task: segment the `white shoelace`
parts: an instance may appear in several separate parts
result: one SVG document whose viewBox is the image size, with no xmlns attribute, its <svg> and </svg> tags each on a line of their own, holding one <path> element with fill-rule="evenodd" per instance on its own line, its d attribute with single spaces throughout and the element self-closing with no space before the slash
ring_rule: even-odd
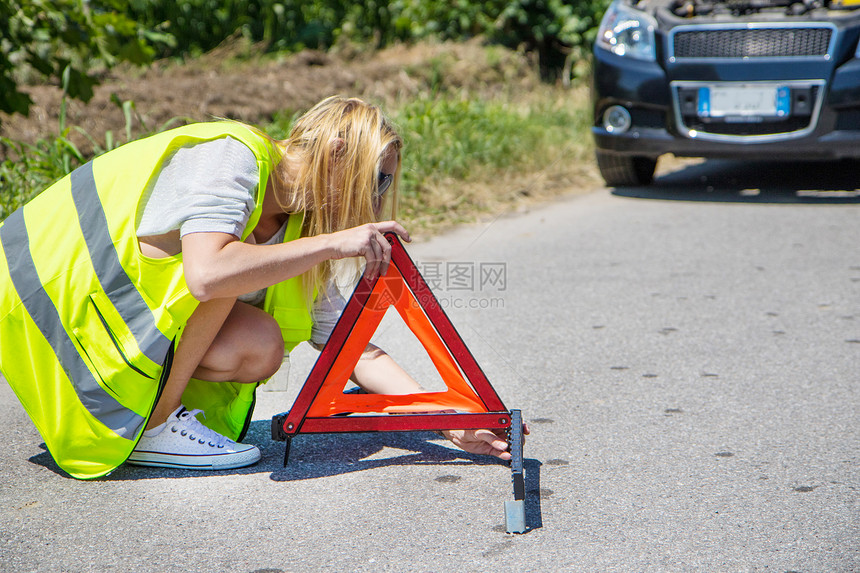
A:
<svg viewBox="0 0 860 573">
<path fill-rule="evenodd" d="M 200 409 L 184 410 L 178 417 L 179 422 L 174 422 L 170 431 L 179 432 L 183 436 L 203 444 L 208 442 L 210 446 L 222 448 L 230 441 L 224 436 L 216 432 L 205 426 L 196 418 L 196 414 L 204 412 Z"/>
</svg>

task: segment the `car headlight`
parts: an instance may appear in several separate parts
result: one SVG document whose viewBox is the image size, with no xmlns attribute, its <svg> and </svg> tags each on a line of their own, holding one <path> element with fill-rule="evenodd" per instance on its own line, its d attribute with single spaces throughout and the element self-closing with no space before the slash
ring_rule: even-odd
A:
<svg viewBox="0 0 860 573">
<path fill-rule="evenodd" d="M 607 10 L 601 22 L 597 39 L 597 45 L 619 56 L 626 56 L 637 59 L 656 61 L 656 43 L 654 30 L 657 26 L 656 20 L 643 12 L 634 9 L 616 0 Z"/>
</svg>

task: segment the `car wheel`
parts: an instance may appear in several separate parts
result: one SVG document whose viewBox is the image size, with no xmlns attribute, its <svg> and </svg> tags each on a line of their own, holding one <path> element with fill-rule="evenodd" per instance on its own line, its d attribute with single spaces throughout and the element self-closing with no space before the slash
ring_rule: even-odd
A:
<svg viewBox="0 0 860 573">
<path fill-rule="evenodd" d="M 647 157 L 618 155 L 597 150 L 596 155 L 597 164 L 601 175 L 605 181 L 607 186 L 617 187 L 647 185 L 652 182 L 657 160 Z"/>
</svg>

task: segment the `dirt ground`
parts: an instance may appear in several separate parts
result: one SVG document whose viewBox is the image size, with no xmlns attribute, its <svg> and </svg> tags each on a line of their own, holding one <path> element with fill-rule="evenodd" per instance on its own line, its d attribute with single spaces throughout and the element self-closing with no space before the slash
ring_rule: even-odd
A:
<svg viewBox="0 0 860 573">
<path fill-rule="evenodd" d="M 133 124 L 134 135 L 157 129 L 169 121 L 202 120 L 225 117 L 256 124 L 267 122 L 278 110 L 305 110 L 326 96 L 337 94 L 361 97 L 383 105 L 430 89 L 447 88 L 464 88 L 477 93 L 496 91 L 502 87 L 527 90 L 537 82 L 531 61 L 516 52 L 486 49 L 477 42 L 462 44 L 424 44 L 416 46 L 397 46 L 376 52 L 359 52 L 348 47 L 331 53 L 309 51 L 287 56 L 264 55 L 257 46 L 233 42 L 186 63 L 159 62 L 146 69 L 134 68 L 116 68 L 107 75 L 90 102 L 69 101 L 67 125 L 78 126 L 100 143 L 107 129 L 124 141 L 126 124 L 122 110 L 116 102 L 132 101 L 138 115 Z M 57 131 L 62 92 L 57 86 L 44 85 L 27 88 L 34 102 L 29 117 L 0 115 L 0 135 L 31 142 Z"/>
</svg>

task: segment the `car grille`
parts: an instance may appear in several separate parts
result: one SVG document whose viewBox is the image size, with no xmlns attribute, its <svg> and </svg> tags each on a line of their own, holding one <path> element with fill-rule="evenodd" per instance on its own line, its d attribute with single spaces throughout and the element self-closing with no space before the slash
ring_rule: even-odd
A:
<svg viewBox="0 0 860 573">
<path fill-rule="evenodd" d="M 730 28 L 700 29 L 692 30 L 685 26 L 685 30 L 676 32 L 673 36 L 674 59 L 711 58 L 780 58 L 803 57 L 827 57 L 833 32 L 831 27 L 770 27 L 734 29 Z"/>
<path fill-rule="evenodd" d="M 759 136 L 788 133 L 799 131 L 809 127 L 810 121 L 809 117 L 803 118 L 791 118 L 782 122 L 764 123 L 718 123 L 688 122 L 687 127 L 703 133 L 746 137 L 753 136 Z"/>
</svg>

